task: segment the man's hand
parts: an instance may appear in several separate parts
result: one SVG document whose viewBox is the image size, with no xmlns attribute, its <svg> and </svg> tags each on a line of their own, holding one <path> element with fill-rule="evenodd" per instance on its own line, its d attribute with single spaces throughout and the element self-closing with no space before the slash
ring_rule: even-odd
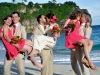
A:
<svg viewBox="0 0 100 75">
<path fill-rule="evenodd" d="M 37 27 L 33 26 L 32 30 L 36 30 L 34 29 Z"/>
</svg>

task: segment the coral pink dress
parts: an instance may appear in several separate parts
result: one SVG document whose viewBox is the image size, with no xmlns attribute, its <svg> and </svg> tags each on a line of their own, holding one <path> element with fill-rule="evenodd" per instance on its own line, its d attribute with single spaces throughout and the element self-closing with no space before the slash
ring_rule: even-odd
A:
<svg viewBox="0 0 100 75">
<path fill-rule="evenodd" d="M 19 45 L 20 49 L 21 50 L 22 50 L 25 44 L 25 40 L 23 39 L 21 39 L 17 44 Z"/>
<path fill-rule="evenodd" d="M 12 44 L 7 41 L 6 40 L 3 35 L 1 38 L 4 45 L 6 49 L 6 54 L 8 59 L 10 60 L 17 56 L 19 52 L 17 48 L 12 45 Z M 17 43 L 19 46 L 21 50 L 24 46 L 25 42 L 25 41 L 23 38 L 22 40 L 21 40 Z M 8 30 L 8 37 L 11 39 L 14 37 L 11 30 L 9 28 Z M 2 32 L 1 28 L 0 31 L 1 32 Z"/>
<path fill-rule="evenodd" d="M 68 34 L 66 31 L 65 38 L 65 47 L 68 48 L 74 48 L 76 46 L 74 44 L 78 41 L 82 39 L 86 39 L 86 37 L 80 35 L 79 32 L 80 24 L 77 20 L 75 23 L 75 29 L 71 32 Z M 73 19 L 72 21 L 71 19 L 69 23 L 73 23 Z"/>
<path fill-rule="evenodd" d="M 18 48 L 16 48 L 11 44 L 7 41 L 5 39 L 3 35 L 1 38 L 3 43 L 6 50 L 6 55 L 8 60 L 12 60 L 13 59 L 18 55 L 19 51 L 16 49 Z M 13 36 L 11 30 L 9 28 L 8 33 L 9 38 L 12 38 Z M 0 33 L 2 33 L 2 30 L 0 28 Z"/>
</svg>

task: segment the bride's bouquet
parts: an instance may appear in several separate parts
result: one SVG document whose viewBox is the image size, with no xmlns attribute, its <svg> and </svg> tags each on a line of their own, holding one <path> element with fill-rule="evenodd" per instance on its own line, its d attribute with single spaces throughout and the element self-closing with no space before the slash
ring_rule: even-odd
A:
<svg viewBox="0 0 100 75">
<path fill-rule="evenodd" d="M 52 34 L 52 35 L 54 38 L 58 37 L 58 32 L 59 34 L 60 30 L 59 26 L 55 25 L 54 25 L 52 29 L 50 30 Z"/>
<path fill-rule="evenodd" d="M 11 40 L 10 44 L 11 43 L 14 43 L 15 44 L 19 42 L 22 38 L 21 38 L 18 36 L 14 36 Z"/>
<path fill-rule="evenodd" d="M 54 25 L 52 29 L 50 31 L 53 33 L 59 33 L 60 32 L 60 28 L 56 25 Z"/>
</svg>

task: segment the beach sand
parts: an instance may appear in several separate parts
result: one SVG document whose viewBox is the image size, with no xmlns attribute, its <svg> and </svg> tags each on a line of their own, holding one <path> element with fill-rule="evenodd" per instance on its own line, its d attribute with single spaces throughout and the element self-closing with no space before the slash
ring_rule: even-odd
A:
<svg viewBox="0 0 100 75">
<path fill-rule="evenodd" d="M 72 65 L 58 65 L 54 64 L 54 74 L 52 75 L 75 75 L 75 74 L 72 69 L 71 66 Z M 41 75 L 41 69 L 32 65 L 29 61 L 28 63 L 25 63 L 25 75 Z M 11 70 L 11 75 L 18 75 L 18 72 L 16 67 L 15 64 L 13 64 Z M 91 70 L 90 68 L 90 71 L 91 75 L 100 75 L 100 67 L 97 67 L 97 70 Z M 0 63 L 0 75 L 3 75 L 3 63 Z"/>
</svg>

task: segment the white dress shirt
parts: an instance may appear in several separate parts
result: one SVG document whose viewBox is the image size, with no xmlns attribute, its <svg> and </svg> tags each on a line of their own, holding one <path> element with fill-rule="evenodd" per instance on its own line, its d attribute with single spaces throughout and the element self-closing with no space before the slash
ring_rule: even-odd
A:
<svg viewBox="0 0 100 75">
<path fill-rule="evenodd" d="M 40 26 L 44 33 L 45 35 L 45 31 L 43 26 L 41 24 Z"/>
<path fill-rule="evenodd" d="M 19 24 L 19 22 L 13 25 L 16 25 L 17 28 Z"/>
<path fill-rule="evenodd" d="M 85 36 L 84 35 L 85 23 L 82 23 L 79 29 L 79 32 L 81 36 Z"/>
</svg>

